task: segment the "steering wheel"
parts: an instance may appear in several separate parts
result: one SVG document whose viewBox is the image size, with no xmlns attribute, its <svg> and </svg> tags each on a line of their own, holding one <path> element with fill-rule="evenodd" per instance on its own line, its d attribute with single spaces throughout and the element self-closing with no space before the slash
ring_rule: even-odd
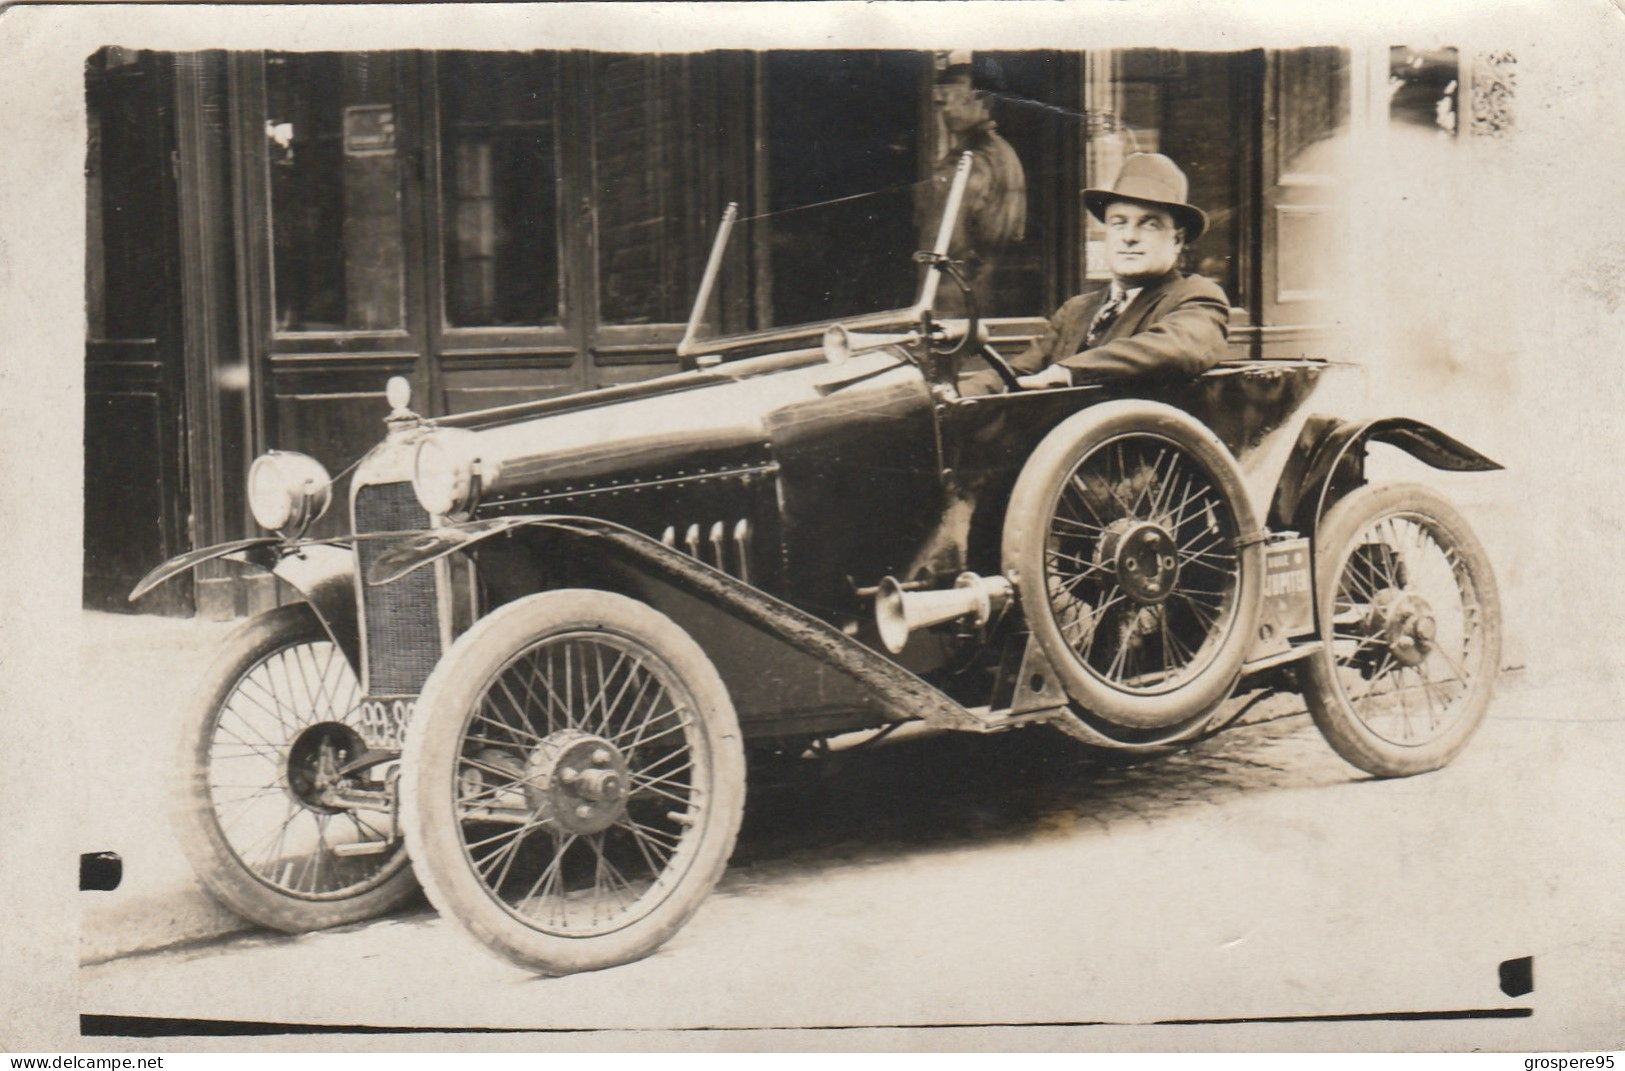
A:
<svg viewBox="0 0 1625 1071">
<path fill-rule="evenodd" d="M 1024 391 L 1016 374 L 992 345 L 982 339 L 979 312 L 973 290 L 956 263 L 945 256 L 939 256 L 929 251 L 919 251 L 914 256 L 915 262 L 935 265 L 960 289 L 968 312 L 967 329 L 964 336 L 950 349 L 939 354 L 946 360 L 955 362 L 966 353 L 974 349 L 979 357 L 991 368 L 1011 392 Z"/>
<path fill-rule="evenodd" d="M 978 350 L 978 355 L 998 376 L 1004 383 L 1009 391 L 1016 392 L 1027 390 L 1020 383 L 1017 375 L 1004 358 L 991 344 L 984 343 Z"/>
</svg>

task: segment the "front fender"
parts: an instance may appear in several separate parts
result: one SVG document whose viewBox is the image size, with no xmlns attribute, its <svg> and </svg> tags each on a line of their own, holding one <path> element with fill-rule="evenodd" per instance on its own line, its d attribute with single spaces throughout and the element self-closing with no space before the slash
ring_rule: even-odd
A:
<svg viewBox="0 0 1625 1071">
<path fill-rule="evenodd" d="M 386 584 L 451 553 L 464 551 L 499 534 L 527 527 L 549 528 L 591 541 L 603 552 L 647 572 L 845 674 L 871 689 L 899 717 L 916 717 L 942 728 L 981 730 L 986 726 L 960 704 L 915 674 L 821 620 L 757 588 L 633 529 L 600 519 L 571 515 L 517 515 L 443 527 L 414 535 L 378 556 L 364 580 L 369 585 Z"/>
<path fill-rule="evenodd" d="M 201 548 L 173 558 L 147 573 L 128 596 L 133 602 L 157 586 L 208 561 L 220 559 L 236 561 L 258 571 L 272 573 L 298 591 L 312 607 L 321 623 L 358 672 L 361 663 L 356 604 L 354 555 L 347 542 L 319 541 L 291 545 L 277 537 L 257 537 Z"/>
<path fill-rule="evenodd" d="M 201 548 L 168 560 L 147 573 L 130 592 L 127 600 L 134 602 L 150 591 L 178 575 L 187 572 L 208 561 L 225 558 L 245 563 L 267 572 L 275 563 L 275 547 L 283 542 L 279 537 L 256 537 Z"/>
<path fill-rule="evenodd" d="M 1270 512 L 1269 526 L 1276 529 L 1293 528 L 1306 532 L 1313 531 L 1328 506 L 1327 497 L 1337 473 L 1346 462 L 1358 465 L 1363 476 L 1363 446 L 1370 441 L 1396 446 L 1434 468 L 1458 472 L 1502 470 L 1503 466 L 1431 425 L 1411 418 L 1388 417 L 1357 421 L 1346 421 L 1316 414 L 1308 418 L 1275 492 Z"/>
<path fill-rule="evenodd" d="M 349 546 L 326 544 L 309 544 L 283 556 L 270 571 L 302 594 L 333 639 L 359 675 L 361 665 L 361 646 L 357 608 L 357 590 L 355 580 L 355 554 Z"/>
</svg>

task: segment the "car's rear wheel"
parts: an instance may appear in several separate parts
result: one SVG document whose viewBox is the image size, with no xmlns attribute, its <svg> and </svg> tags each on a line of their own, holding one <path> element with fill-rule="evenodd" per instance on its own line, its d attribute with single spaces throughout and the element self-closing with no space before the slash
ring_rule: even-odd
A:
<svg viewBox="0 0 1625 1071">
<path fill-rule="evenodd" d="M 1334 749 L 1352 765 L 1377 776 L 1406 776 L 1442 767 L 1463 749 L 1485 716 L 1500 655 L 1501 623 L 1497 589 L 1486 553 L 1459 512 L 1433 490 L 1413 483 L 1362 487 L 1335 504 L 1320 525 L 1315 539 L 1318 609 L 1324 648 L 1305 663 L 1305 698 L 1315 722 Z"/>
<path fill-rule="evenodd" d="M 306 604 L 294 604 L 255 617 L 235 632 L 207 673 L 183 729 L 177 758 L 181 769 L 172 816 L 179 843 L 201 881 L 222 902 L 253 922 L 288 932 L 304 932 L 362 920 L 386 912 L 412 894 L 416 886 L 404 846 L 388 813 L 337 806 L 331 794 L 344 781 L 382 793 L 388 788 L 365 770 L 343 775 L 339 771 L 367 750 L 369 728 L 362 721 L 361 689 L 353 669 Z"/>
<path fill-rule="evenodd" d="M 1237 466 L 1222 442 L 1187 414 L 1162 404 L 1125 400 L 1096 405 L 1055 427 L 1028 459 L 1010 499 L 1003 536 L 1003 561 L 1019 592 L 1027 623 L 1077 708 L 1057 725 L 1092 743 L 1149 744 L 1189 735 L 1232 690 L 1256 625 L 1261 565 L 1254 516 Z"/>
<path fill-rule="evenodd" d="M 566 590 L 533 595 L 496 610 L 459 639 L 426 683 L 408 738 L 403 766 L 403 816 L 408 842 L 430 901 L 494 951 L 527 969 L 555 975 L 602 968 L 644 957 L 671 937 L 695 912 L 721 875 L 738 833 L 744 798 L 744 753 L 734 708 L 717 670 L 696 643 L 669 618 L 630 598 L 600 591 Z"/>
</svg>

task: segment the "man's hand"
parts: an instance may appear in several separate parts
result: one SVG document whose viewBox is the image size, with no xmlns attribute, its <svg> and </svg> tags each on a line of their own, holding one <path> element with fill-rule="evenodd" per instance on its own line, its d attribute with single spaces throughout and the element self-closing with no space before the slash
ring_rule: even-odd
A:
<svg viewBox="0 0 1625 1071">
<path fill-rule="evenodd" d="M 1023 389 L 1029 390 L 1071 386 L 1073 381 L 1070 369 L 1064 365 L 1054 364 L 1035 374 L 1018 377 L 1018 382 Z"/>
</svg>

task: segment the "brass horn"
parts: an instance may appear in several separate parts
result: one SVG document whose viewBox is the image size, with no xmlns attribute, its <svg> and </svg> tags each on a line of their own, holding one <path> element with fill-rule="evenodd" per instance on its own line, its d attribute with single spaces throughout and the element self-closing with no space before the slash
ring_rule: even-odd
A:
<svg viewBox="0 0 1625 1071">
<path fill-rule="evenodd" d="M 841 364 L 856 354 L 895 345 L 909 345 L 919 342 L 920 336 L 917 331 L 894 334 L 870 333 L 849 331 L 844 325 L 835 324 L 825 330 L 822 343 L 823 351 L 827 361 L 832 364 Z"/>
<path fill-rule="evenodd" d="M 1013 592 L 1011 582 L 1002 576 L 982 577 L 972 571 L 960 574 L 952 589 L 908 592 L 894 577 L 885 577 L 877 587 L 875 607 L 876 620 L 881 640 L 889 651 L 896 655 L 902 651 L 912 631 L 974 614 L 976 626 L 985 626 L 1010 599 Z"/>
</svg>

